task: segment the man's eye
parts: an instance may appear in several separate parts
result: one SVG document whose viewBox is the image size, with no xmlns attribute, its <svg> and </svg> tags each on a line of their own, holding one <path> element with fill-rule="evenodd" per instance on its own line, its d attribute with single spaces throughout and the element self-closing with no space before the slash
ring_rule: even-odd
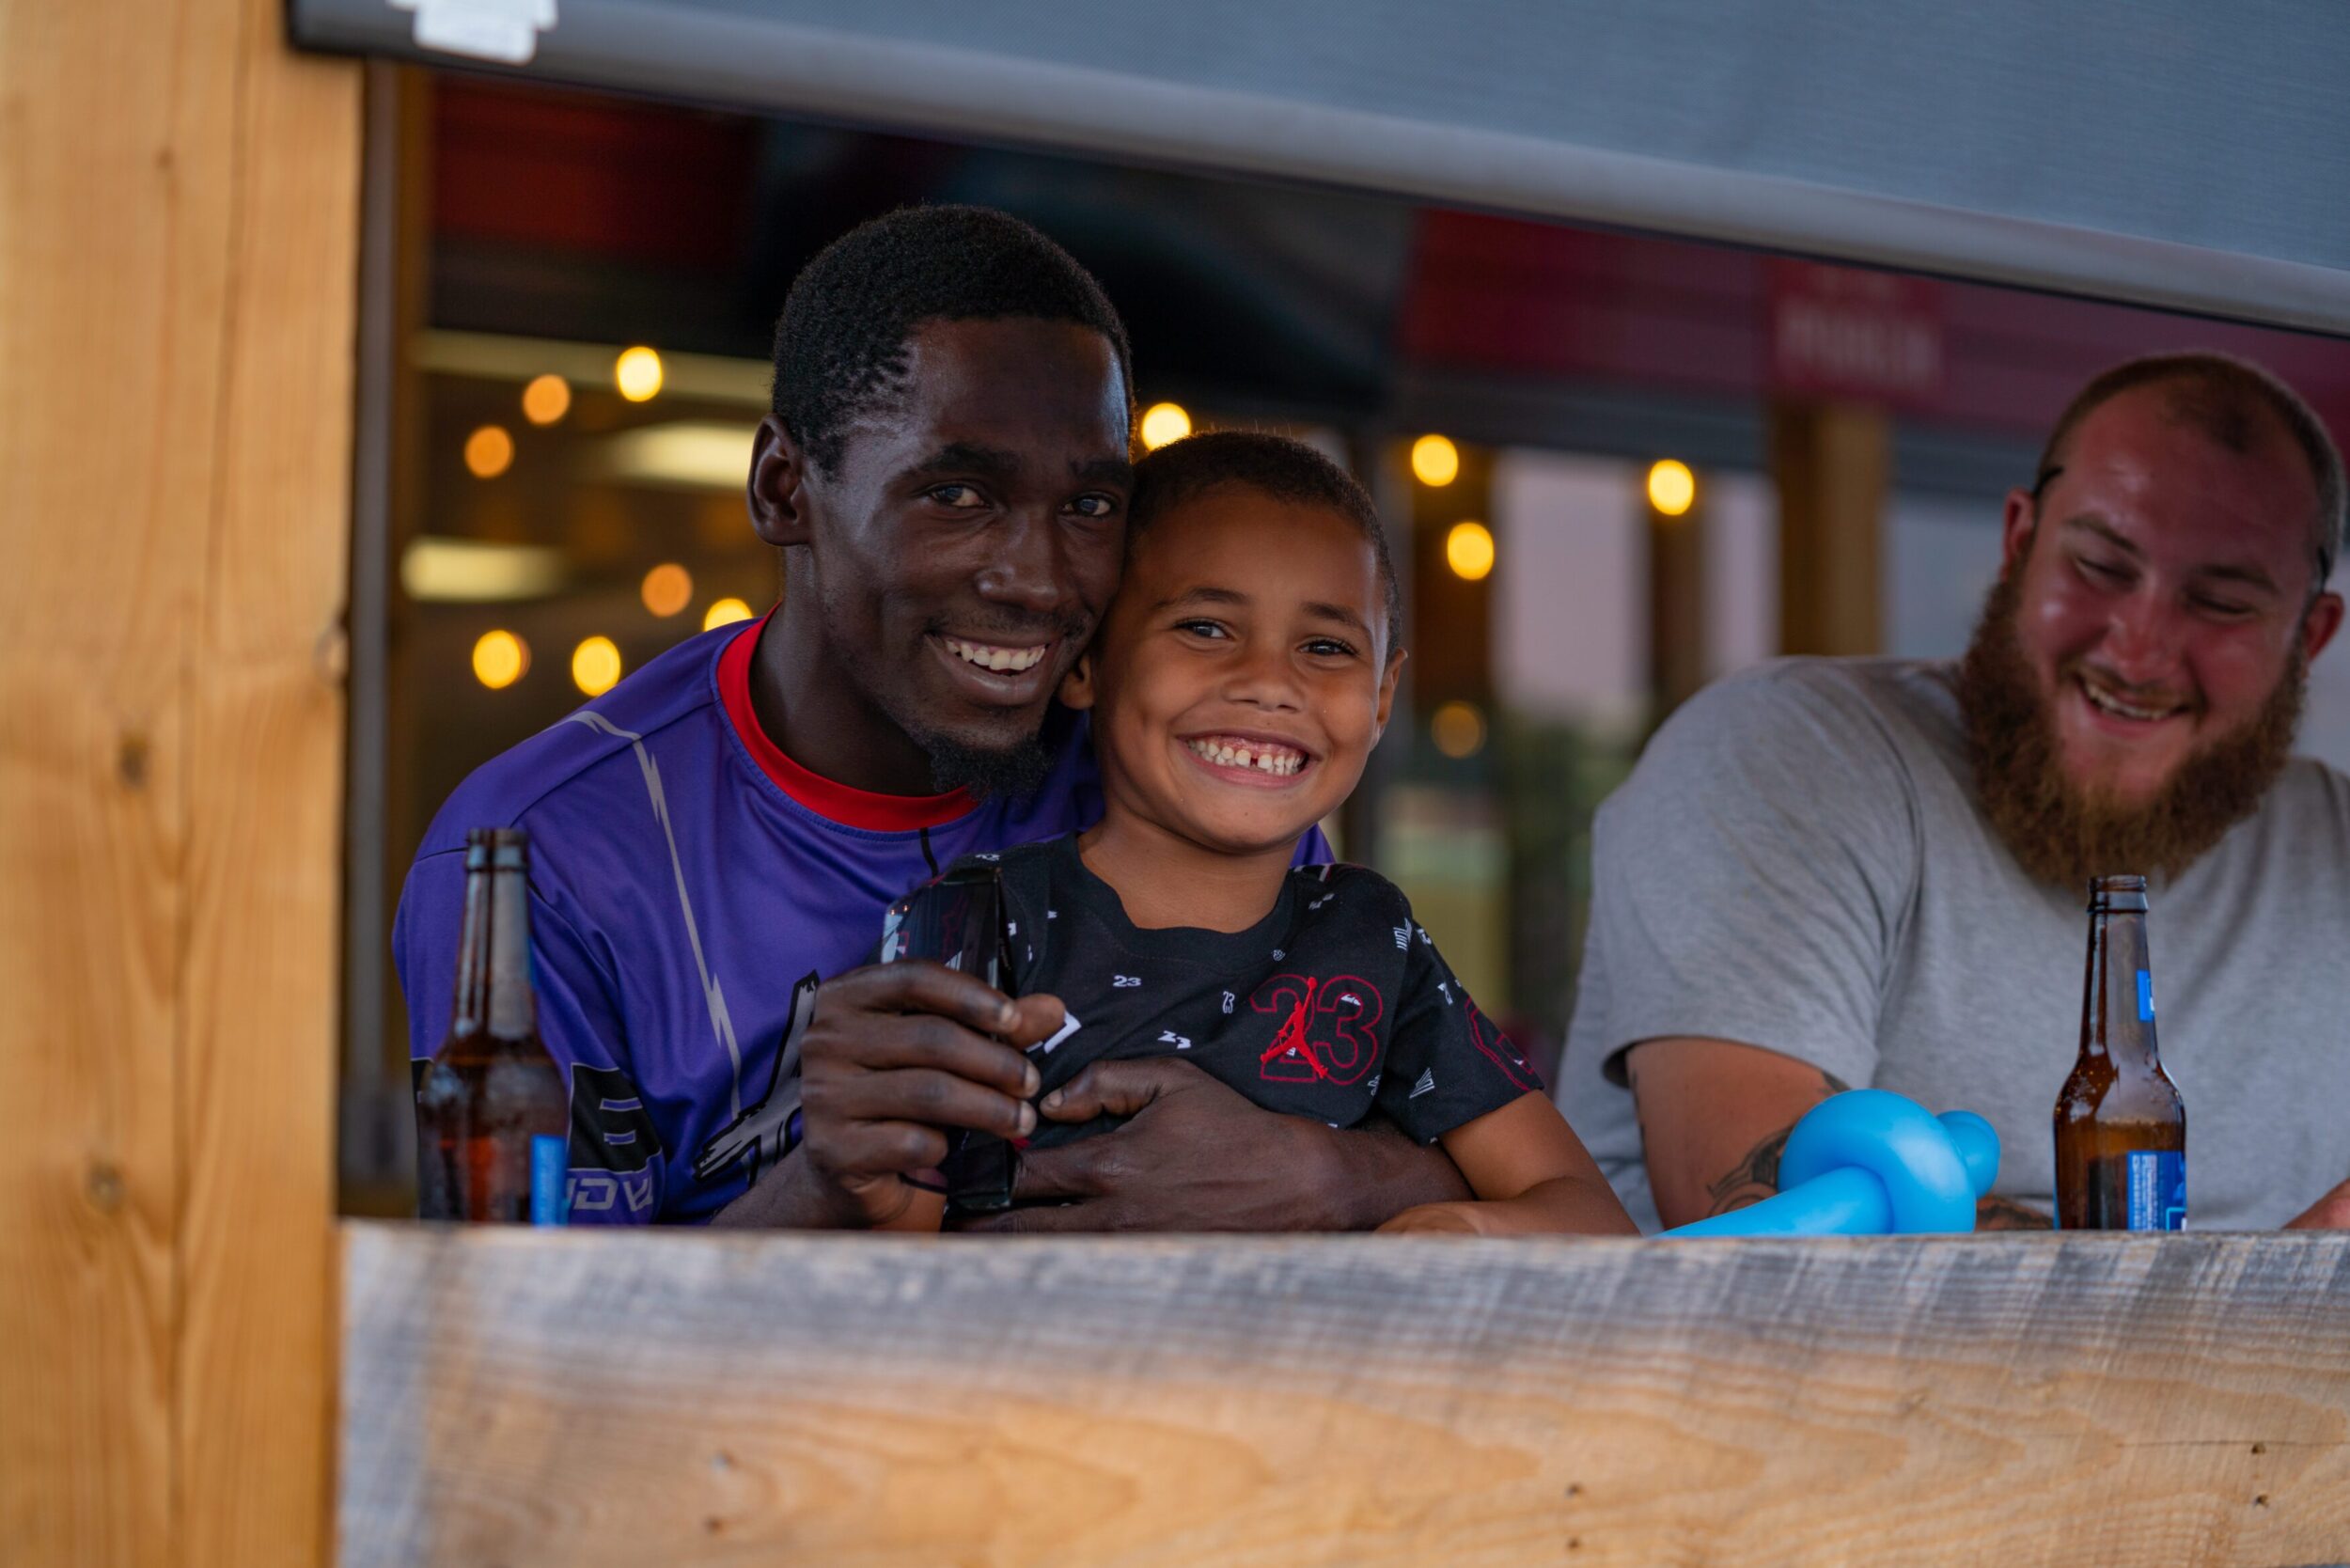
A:
<svg viewBox="0 0 2350 1568">
<path fill-rule="evenodd" d="M 1071 509 L 1080 515 L 1090 519 L 1103 520 L 1114 516 L 1117 510 L 1117 502 L 1110 495 L 1089 494 L 1078 497 L 1071 503 Z"/>
<path fill-rule="evenodd" d="M 951 510 L 975 510 L 984 505 L 984 500 L 976 487 L 966 484 L 951 483 L 932 487 L 926 494 L 929 498 Z"/>
<path fill-rule="evenodd" d="M 2109 563 L 2081 557 L 2077 561 L 2078 569 L 2092 581 L 2106 586 L 2117 586 L 2126 581 L 2128 574 L 2124 570 Z"/>
<path fill-rule="evenodd" d="M 2253 606 L 2224 601 L 2199 597 L 2194 602 L 2195 608 L 2201 613 L 2217 619 L 2240 619 L 2253 613 Z"/>
</svg>

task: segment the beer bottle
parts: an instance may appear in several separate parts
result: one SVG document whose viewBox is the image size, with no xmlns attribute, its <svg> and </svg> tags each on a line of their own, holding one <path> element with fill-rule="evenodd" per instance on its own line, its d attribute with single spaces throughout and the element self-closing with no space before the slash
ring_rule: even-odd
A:
<svg viewBox="0 0 2350 1568">
<path fill-rule="evenodd" d="M 420 1217 L 482 1223 L 565 1224 L 569 1108 L 562 1074 L 539 1036 L 531 979 L 526 834 L 517 829 L 476 829 L 467 836 L 465 894 L 451 1025 L 416 1093 Z"/>
<path fill-rule="evenodd" d="M 2056 1224 L 2062 1230 L 2180 1230 L 2186 1215 L 2186 1116 L 2182 1097 L 2158 1058 L 2147 929 L 2144 876 L 2096 877 L 2091 884 L 2086 985 L 2078 1058 L 2057 1100 L 2054 1111 Z"/>
</svg>

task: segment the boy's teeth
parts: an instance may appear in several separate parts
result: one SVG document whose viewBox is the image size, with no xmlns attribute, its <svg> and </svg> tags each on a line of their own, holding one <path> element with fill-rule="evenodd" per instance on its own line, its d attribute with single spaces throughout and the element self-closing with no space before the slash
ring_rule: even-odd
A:
<svg viewBox="0 0 2350 1568">
<path fill-rule="evenodd" d="M 968 642 L 950 637 L 944 639 L 947 647 L 960 658 L 992 671 L 1018 673 L 1034 666 L 1044 655 L 1047 648 L 1040 646 L 1024 649 L 1010 649 Z"/>
<path fill-rule="evenodd" d="M 1277 776 L 1292 776 L 1300 771 L 1306 760 L 1301 751 L 1262 743 L 1231 743 L 1210 738 L 1193 740 L 1186 743 L 1198 755 L 1220 765 L 1250 768 Z"/>
</svg>

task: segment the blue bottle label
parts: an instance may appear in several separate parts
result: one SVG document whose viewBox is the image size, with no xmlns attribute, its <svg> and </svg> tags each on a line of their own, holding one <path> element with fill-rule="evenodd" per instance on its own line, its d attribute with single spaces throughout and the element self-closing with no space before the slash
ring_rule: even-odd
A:
<svg viewBox="0 0 2350 1568">
<path fill-rule="evenodd" d="M 2185 1156 L 2180 1152 L 2132 1151 L 2126 1157 L 2128 1231 L 2179 1231 L 2184 1229 L 2186 1208 Z"/>
<path fill-rule="evenodd" d="M 2151 973 L 2142 969 L 2137 972 L 2138 1008 L 2138 1016 L 2141 1021 L 2152 1022 L 2155 1016 Z"/>
<path fill-rule="evenodd" d="M 564 1225 L 568 1223 L 568 1139 L 562 1137 L 541 1135 L 531 1137 L 530 1222 L 534 1225 Z"/>
</svg>

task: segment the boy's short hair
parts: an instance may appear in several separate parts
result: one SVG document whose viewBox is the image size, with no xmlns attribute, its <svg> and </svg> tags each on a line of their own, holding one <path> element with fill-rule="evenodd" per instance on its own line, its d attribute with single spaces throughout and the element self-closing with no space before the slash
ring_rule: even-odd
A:
<svg viewBox="0 0 2350 1568">
<path fill-rule="evenodd" d="M 1324 508 L 1353 523 L 1372 548 L 1384 600 L 1389 657 L 1402 648 L 1402 604 L 1384 525 L 1369 494 L 1355 477 L 1314 447 L 1290 437 L 1259 431 L 1221 431 L 1190 435 L 1152 451 L 1136 465 L 1127 535 L 1129 554 L 1151 526 L 1168 511 L 1223 484 L 1244 484 L 1280 503 Z"/>
<path fill-rule="evenodd" d="M 822 471 L 838 473 L 846 428 L 860 415 L 901 394 L 910 367 L 909 339 L 924 322 L 1026 319 L 1072 323 L 1096 331 L 1112 345 L 1130 405 L 1133 398 L 1130 344 L 1120 319 L 1095 279 L 1059 245 L 1028 224 L 995 209 L 950 205 L 903 208 L 866 223 L 835 240 L 807 263 L 791 285 L 775 332 L 771 409 Z"/>
</svg>

